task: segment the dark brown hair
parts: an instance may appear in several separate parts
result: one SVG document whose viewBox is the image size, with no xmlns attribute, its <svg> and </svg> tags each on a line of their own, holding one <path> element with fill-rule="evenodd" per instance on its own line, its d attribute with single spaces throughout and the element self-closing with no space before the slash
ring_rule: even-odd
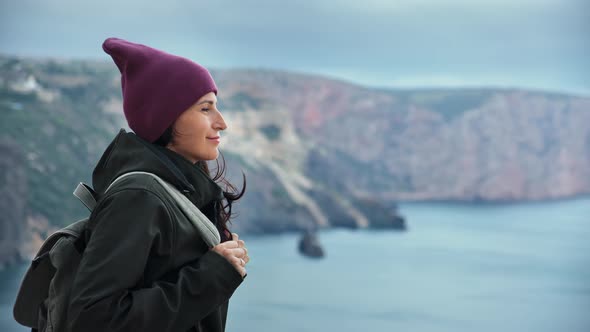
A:
<svg viewBox="0 0 590 332">
<path fill-rule="evenodd" d="M 222 241 L 231 240 L 231 233 L 228 226 L 232 217 L 232 206 L 233 202 L 239 199 L 244 195 L 246 188 L 246 178 L 244 173 L 242 171 L 243 185 L 242 190 L 239 190 L 225 178 L 226 164 L 224 157 L 220 150 L 219 158 L 215 160 L 216 164 L 215 175 L 212 176 L 206 161 L 199 161 L 195 164 L 202 169 L 211 179 L 221 185 L 223 192 L 224 199 L 215 202 L 215 210 L 217 213 L 216 217 L 221 235 Z M 165 147 L 171 142 L 174 136 L 174 131 L 173 126 L 169 126 L 164 132 L 154 143 L 154 144 Z"/>
</svg>

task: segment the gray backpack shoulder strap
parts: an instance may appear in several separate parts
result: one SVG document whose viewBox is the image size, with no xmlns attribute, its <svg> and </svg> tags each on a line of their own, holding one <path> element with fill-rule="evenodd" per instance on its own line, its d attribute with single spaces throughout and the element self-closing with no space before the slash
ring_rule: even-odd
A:
<svg viewBox="0 0 590 332">
<path fill-rule="evenodd" d="M 91 212 L 93 210 L 96 204 L 96 194 L 93 189 L 84 183 L 79 183 L 77 187 L 75 189 L 73 193 Z"/>
<path fill-rule="evenodd" d="M 154 174 L 147 172 L 136 171 L 123 174 L 115 179 L 106 190 L 107 191 L 117 182 L 126 177 L 133 175 L 138 175 L 149 176 L 156 180 L 174 200 L 183 212 L 195 226 L 209 247 L 213 247 L 221 242 L 220 235 L 216 227 L 194 204 L 175 187 Z M 74 192 L 74 195 L 80 199 L 84 205 L 92 211 L 96 205 L 96 196 L 93 190 L 81 182 Z"/>
</svg>

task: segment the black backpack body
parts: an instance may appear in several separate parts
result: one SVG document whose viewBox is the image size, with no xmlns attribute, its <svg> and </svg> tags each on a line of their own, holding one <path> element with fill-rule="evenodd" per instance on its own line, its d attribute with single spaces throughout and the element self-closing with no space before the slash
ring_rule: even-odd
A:
<svg viewBox="0 0 590 332">
<path fill-rule="evenodd" d="M 33 260 L 22 281 L 14 307 L 14 317 L 20 324 L 31 327 L 33 331 L 47 332 L 54 331 L 66 331 L 65 315 L 69 301 L 70 292 L 84 249 L 84 234 L 88 217 L 57 231 L 47 238 Z"/>
</svg>

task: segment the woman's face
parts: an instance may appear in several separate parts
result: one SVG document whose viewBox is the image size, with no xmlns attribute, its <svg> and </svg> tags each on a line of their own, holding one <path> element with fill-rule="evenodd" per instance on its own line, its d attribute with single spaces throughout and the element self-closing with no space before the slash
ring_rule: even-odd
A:
<svg viewBox="0 0 590 332">
<path fill-rule="evenodd" d="M 211 92 L 202 97 L 178 117 L 173 126 L 173 136 L 172 140 L 166 147 L 180 154 L 193 163 L 202 160 L 215 160 L 218 156 L 218 146 L 220 142 L 220 131 L 225 130 L 227 126 L 223 117 L 217 108 L 217 99 L 215 93 Z"/>
</svg>

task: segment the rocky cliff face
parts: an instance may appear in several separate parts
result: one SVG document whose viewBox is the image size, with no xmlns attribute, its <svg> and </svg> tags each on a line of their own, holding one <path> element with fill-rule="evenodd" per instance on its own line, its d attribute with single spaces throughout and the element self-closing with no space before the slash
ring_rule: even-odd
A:
<svg viewBox="0 0 590 332">
<path fill-rule="evenodd" d="M 255 116 L 273 122 L 264 110 L 273 111 L 274 123 L 289 123 L 299 138 L 298 146 L 307 149 L 305 174 L 313 179 L 344 191 L 354 192 L 356 196 L 377 196 L 394 200 L 442 200 L 499 201 L 552 199 L 590 192 L 590 99 L 547 93 L 513 90 L 494 90 L 488 89 L 454 90 L 380 91 L 315 77 L 263 71 L 218 72 L 224 93 L 230 97 L 247 95 L 264 102 L 265 106 L 231 103 L 229 109 L 241 106 L 236 127 L 245 127 Z M 259 146 L 240 136 L 243 145 Z"/>
<path fill-rule="evenodd" d="M 24 167 L 25 159 L 19 145 L 15 142 L 4 138 L 0 143 L 0 178 L 0 216 L 0 267 L 21 259 L 19 249 L 25 237 L 25 227 L 26 209 L 24 197 L 26 197 L 27 191 L 27 186 Z"/>
<path fill-rule="evenodd" d="M 393 91 L 372 89 L 314 76 L 263 70 L 212 71 L 218 83 L 220 107 L 230 126 L 221 146 L 228 162 L 230 180 L 240 186 L 242 169 L 248 178 L 248 193 L 235 207 L 239 215 L 234 226 L 235 231 L 263 233 L 331 227 L 390 227 L 397 216 L 395 201 L 400 200 L 439 200 L 500 201 L 561 198 L 590 192 L 590 98 L 527 91 L 479 89 Z M 117 67 L 107 62 L 28 60 L 0 56 L 0 139 L 5 152 L 0 159 L 4 180 L 0 194 L 3 212 L 1 250 L 4 261 L 14 256 L 16 237 L 29 236 L 27 243 L 37 243 L 53 228 L 73 221 L 88 214 L 70 194 L 79 180 L 89 182 L 92 169 L 106 146 L 121 126 L 125 127 Z"/>
</svg>

